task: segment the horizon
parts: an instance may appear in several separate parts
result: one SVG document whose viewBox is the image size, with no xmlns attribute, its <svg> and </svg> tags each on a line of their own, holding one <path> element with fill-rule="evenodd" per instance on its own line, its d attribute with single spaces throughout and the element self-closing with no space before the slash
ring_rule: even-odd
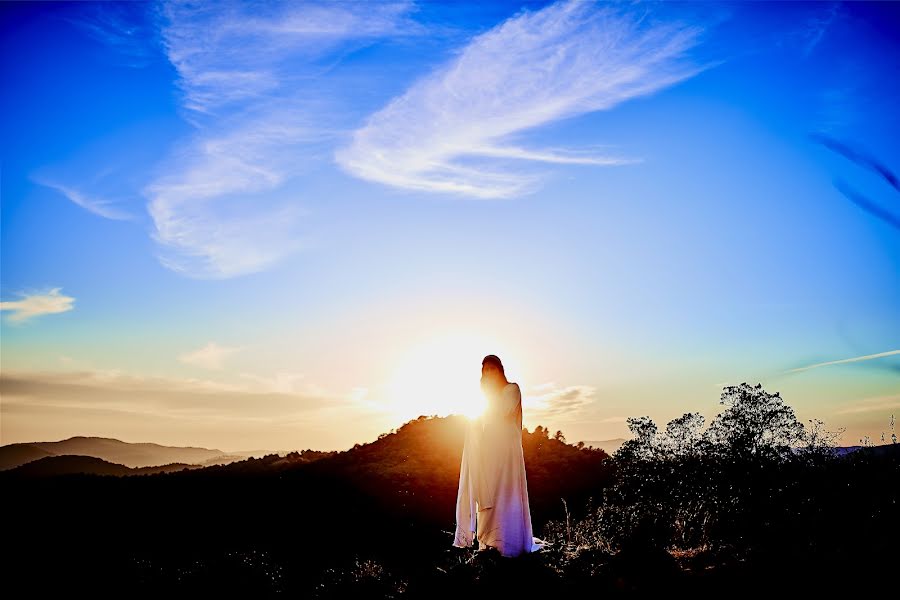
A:
<svg viewBox="0 0 900 600">
<path fill-rule="evenodd" d="M 224 454 L 235 453 L 287 453 L 308 451 L 331 452 L 343 452 L 353 450 L 356 445 L 345 448 L 325 450 L 317 448 L 299 448 L 290 449 L 260 448 L 250 449 L 246 448 L 232 449 L 227 449 L 198 446 L 173 446 L 160 444 L 152 441 L 132 441 L 109 437 L 76 435 L 56 440 L 33 440 L 29 442 L 14 442 L 10 444 L 0 444 L 2 446 L 17 444 L 39 443 L 57 443 L 69 441 L 73 439 L 90 439 L 114 441 L 136 445 L 156 445 L 168 448 L 197 449 L 218 451 Z M 625 441 L 625 438 L 614 438 L 606 440 L 561 440 L 567 445 L 576 445 L 580 442 L 591 442 L 596 443 Z M 419 419 L 412 419 L 388 432 L 382 433 L 394 434 L 405 424 Z M 442 417 L 431 415 L 421 415 L 427 418 L 445 418 L 463 415 L 449 415 Z M 376 442 L 378 438 L 358 442 L 359 446 Z M 532 429 L 529 433 L 535 433 Z"/>
<path fill-rule="evenodd" d="M 780 394 L 802 423 L 821 418 L 829 430 L 845 429 L 838 445 L 878 444 L 900 408 L 900 224 L 896 177 L 900 153 L 898 8 L 877 3 L 633 3 L 551 2 L 320 4 L 220 3 L 201 9 L 168 1 L 132 3 L 8 3 L 0 7 L 3 53 L 0 297 L 0 445 L 93 437 L 236 452 L 270 448 L 346 450 L 416 418 L 478 412 L 482 357 L 495 353 L 523 392 L 523 427 L 543 426 L 574 441 L 629 439 L 627 417 L 648 416 L 660 426 L 690 411 L 714 419 L 723 387 L 746 382 Z"/>
</svg>

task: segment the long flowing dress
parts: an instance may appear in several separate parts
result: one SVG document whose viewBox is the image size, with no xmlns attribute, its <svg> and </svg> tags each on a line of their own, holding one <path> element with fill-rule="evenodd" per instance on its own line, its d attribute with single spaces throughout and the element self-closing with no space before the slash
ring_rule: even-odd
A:
<svg viewBox="0 0 900 600">
<path fill-rule="evenodd" d="M 521 392 L 517 383 L 510 382 L 502 390 L 479 418 L 470 420 L 467 425 L 461 463 L 456 512 L 456 529 L 453 546 L 469 548 L 477 538 L 479 551 L 493 546 L 501 555 L 511 557 L 539 550 L 547 544 L 533 535 L 522 443 L 522 419 Z"/>
</svg>

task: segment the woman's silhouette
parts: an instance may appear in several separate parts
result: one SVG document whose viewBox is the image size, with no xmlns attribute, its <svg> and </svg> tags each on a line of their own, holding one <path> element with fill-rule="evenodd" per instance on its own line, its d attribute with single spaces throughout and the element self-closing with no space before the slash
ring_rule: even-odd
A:
<svg viewBox="0 0 900 600">
<path fill-rule="evenodd" d="M 456 512 L 456 531 L 453 546 L 468 547 L 477 539 L 479 551 L 494 547 L 501 555 L 510 557 L 539 550 L 546 543 L 533 536 L 522 442 L 522 419 L 521 392 L 518 384 L 507 380 L 502 363 L 496 355 L 487 355 L 482 362 L 481 387 L 487 399 L 487 407 L 482 415 L 468 423 L 461 463 Z"/>
</svg>

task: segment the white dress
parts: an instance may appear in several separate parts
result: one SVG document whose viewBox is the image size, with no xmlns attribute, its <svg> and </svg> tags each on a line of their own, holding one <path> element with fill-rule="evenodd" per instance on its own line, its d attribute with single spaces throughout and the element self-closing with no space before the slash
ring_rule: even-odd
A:
<svg viewBox="0 0 900 600">
<path fill-rule="evenodd" d="M 517 383 L 509 382 L 481 417 L 468 421 L 461 462 L 456 513 L 456 529 L 453 546 L 468 547 L 477 539 L 479 551 L 493 546 L 503 555 L 511 557 L 539 550 L 547 544 L 533 535 L 522 443 L 522 423 L 521 392 Z"/>
</svg>

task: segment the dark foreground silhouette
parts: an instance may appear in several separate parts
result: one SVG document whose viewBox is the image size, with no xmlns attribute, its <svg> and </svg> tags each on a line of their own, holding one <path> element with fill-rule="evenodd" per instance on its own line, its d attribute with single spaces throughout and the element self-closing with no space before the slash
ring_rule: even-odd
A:
<svg viewBox="0 0 900 600">
<path fill-rule="evenodd" d="M 836 453 L 832 435 L 817 422 L 803 427 L 778 395 L 744 383 L 722 391 L 723 411 L 705 429 L 701 415 L 692 412 L 670 422 L 661 433 L 647 416 L 628 420 L 633 436 L 611 457 L 601 450 L 566 443 L 560 431 L 553 437 L 542 427 L 522 433 L 535 534 L 552 542 L 547 550 L 514 558 L 451 546 L 463 431 L 463 417 L 419 417 L 369 443 L 338 453 L 295 452 L 203 468 L 127 476 L 79 474 L 29 464 L 0 474 L 4 498 L 4 587 L 44 597 L 49 594 L 133 597 L 172 595 L 339 598 L 433 598 L 524 593 L 602 597 L 685 592 L 693 594 L 857 592 L 889 587 L 899 558 L 900 454 L 896 443 Z"/>
</svg>

